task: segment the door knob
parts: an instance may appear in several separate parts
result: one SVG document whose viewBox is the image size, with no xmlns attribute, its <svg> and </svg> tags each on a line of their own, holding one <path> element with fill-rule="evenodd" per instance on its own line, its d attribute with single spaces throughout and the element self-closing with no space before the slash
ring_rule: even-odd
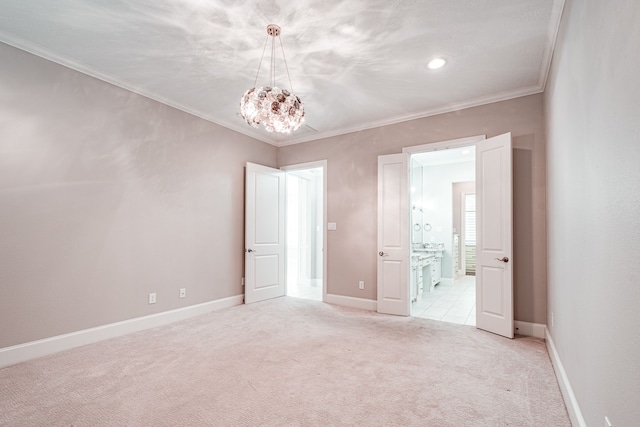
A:
<svg viewBox="0 0 640 427">
<path fill-rule="evenodd" d="M 508 257 L 505 257 L 501 258 L 495 258 L 496 260 L 501 261 L 506 263 L 509 262 L 509 258 Z"/>
<path fill-rule="evenodd" d="M 252 252 L 258 252 L 252 249 L 248 249 L 247 252 L 251 253 Z"/>
<path fill-rule="evenodd" d="M 381 251 L 377 254 L 380 254 L 378 255 L 382 257 L 383 256 L 389 255 L 386 253 Z"/>
</svg>

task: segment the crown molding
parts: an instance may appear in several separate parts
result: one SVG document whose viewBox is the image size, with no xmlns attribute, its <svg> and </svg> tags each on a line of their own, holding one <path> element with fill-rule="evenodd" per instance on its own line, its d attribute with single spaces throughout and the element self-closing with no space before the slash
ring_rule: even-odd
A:
<svg viewBox="0 0 640 427">
<path fill-rule="evenodd" d="M 200 118 L 202 119 L 260 141 L 277 146 L 277 141 L 265 137 L 261 137 L 252 132 L 244 126 L 219 122 L 207 114 L 187 106 L 181 103 L 168 99 L 153 92 L 142 88 L 109 74 L 100 71 L 83 62 L 70 59 L 58 54 L 43 46 L 23 39 L 12 34 L 0 30 L 0 41 L 6 44 L 57 64 L 129 91 L 152 100 Z"/>
<path fill-rule="evenodd" d="M 552 8 L 550 20 L 548 28 L 547 39 L 539 73 L 538 81 L 542 92 L 545 90 L 550 70 L 558 35 L 565 4 L 565 0 L 555 0 Z"/>
<path fill-rule="evenodd" d="M 345 127 L 324 132 L 319 132 L 313 135 L 299 138 L 294 138 L 288 141 L 275 144 L 279 147 L 317 140 L 345 134 L 363 131 L 404 122 L 456 111 L 525 96 L 541 93 L 544 89 L 538 84 L 534 85 L 479 97 L 455 103 L 444 104 L 422 111 L 366 123 L 350 127 Z"/>
</svg>

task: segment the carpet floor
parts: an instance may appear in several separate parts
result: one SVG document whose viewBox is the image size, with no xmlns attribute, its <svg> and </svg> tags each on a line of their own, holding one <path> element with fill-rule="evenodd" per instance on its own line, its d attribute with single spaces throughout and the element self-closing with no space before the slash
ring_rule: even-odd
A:
<svg viewBox="0 0 640 427">
<path fill-rule="evenodd" d="M 96 343 L 0 369 L 0 426 L 307 426 L 346 425 L 369 426 L 571 426 L 543 339 L 523 337 L 510 340 L 464 325 L 449 324 L 426 319 L 398 317 L 286 297 L 249 305 L 238 306 L 168 325 Z"/>
</svg>

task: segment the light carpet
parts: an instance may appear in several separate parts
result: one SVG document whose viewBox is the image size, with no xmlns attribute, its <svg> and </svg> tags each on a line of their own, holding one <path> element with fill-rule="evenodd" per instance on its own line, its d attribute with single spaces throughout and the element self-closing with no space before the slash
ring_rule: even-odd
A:
<svg viewBox="0 0 640 427">
<path fill-rule="evenodd" d="M 0 426 L 312 426 L 319 425 L 399 426 L 571 426 L 543 340 L 527 337 L 507 339 L 468 326 L 443 323 L 426 319 L 398 317 L 287 297 L 249 305 L 237 306 L 170 325 L 120 337 L 0 369 Z"/>
</svg>

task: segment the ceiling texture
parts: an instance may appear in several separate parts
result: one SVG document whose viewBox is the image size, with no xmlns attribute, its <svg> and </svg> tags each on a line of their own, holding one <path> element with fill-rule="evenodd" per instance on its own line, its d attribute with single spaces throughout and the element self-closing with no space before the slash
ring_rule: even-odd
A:
<svg viewBox="0 0 640 427">
<path fill-rule="evenodd" d="M 281 146 L 328 137 L 536 93 L 544 90 L 564 0 L 159 0 L 0 0 L 0 41 L 32 53 L 271 144 Z M 238 113 L 241 95 L 253 86 L 263 50 L 267 24 L 278 24 L 294 91 L 305 104 L 306 124 L 292 135 L 275 134 L 249 127 Z M 276 85 L 289 88 L 280 46 L 276 51 Z M 268 46 L 257 85 L 269 84 L 269 50 Z M 431 71 L 426 65 L 434 56 L 447 59 L 447 66 Z"/>
</svg>

